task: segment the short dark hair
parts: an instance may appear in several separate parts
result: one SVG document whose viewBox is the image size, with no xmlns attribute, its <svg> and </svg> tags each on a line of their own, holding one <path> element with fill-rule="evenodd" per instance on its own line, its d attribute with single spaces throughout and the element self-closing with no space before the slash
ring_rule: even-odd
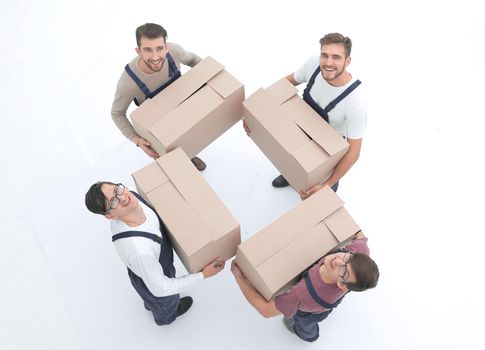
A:
<svg viewBox="0 0 485 350">
<path fill-rule="evenodd" d="M 339 33 L 329 33 L 320 39 L 320 44 L 321 46 L 329 44 L 340 44 L 344 46 L 345 52 L 346 57 L 349 57 L 351 53 L 352 43 L 351 39 Z"/>
<path fill-rule="evenodd" d="M 137 28 L 136 31 L 136 36 L 137 46 L 140 47 L 140 42 L 142 37 L 144 37 L 150 39 L 156 39 L 160 37 L 164 37 L 163 38 L 166 43 L 167 33 L 167 31 L 161 26 L 157 24 L 151 23 L 145 23 Z"/>
<path fill-rule="evenodd" d="M 379 277 L 379 271 L 377 265 L 368 255 L 360 253 L 354 253 L 349 260 L 349 261 L 355 276 L 357 282 L 347 282 L 346 285 L 349 290 L 354 291 L 364 291 L 371 288 L 374 288 L 377 284 Z"/>
<path fill-rule="evenodd" d="M 106 198 L 104 194 L 101 189 L 104 184 L 115 185 L 117 184 L 111 182 L 105 181 L 99 181 L 91 186 L 87 192 L 85 196 L 85 204 L 88 210 L 96 214 L 106 215 Z"/>
</svg>

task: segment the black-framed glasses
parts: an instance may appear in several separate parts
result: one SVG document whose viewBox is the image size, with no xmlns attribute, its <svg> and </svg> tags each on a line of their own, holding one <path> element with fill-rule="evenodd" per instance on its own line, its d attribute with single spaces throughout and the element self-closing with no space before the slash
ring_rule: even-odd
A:
<svg viewBox="0 0 485 350">
<path fill-rule="evenodd" d="M 344 283 L 348 283 L 348 282 L 345 278 L 345 277 L 347 270 L 347 265 L 351 257 L 354 253 L 352 252 L 346 252 L 343 258 L 344 265 L 340 266 L 338 273 L 340 277 L 343 281 Z"/>
<path fill-rule="evenodd" d="M 116 186 L 115 190 L 114 188 L 114 196 L 109 202 L 109 207 L 106 211 L 105 214 L 107 214 L 110 210 L 115 209 L 117 208 L 120 202 L 118 196 L 122 195 L 126 187 L 123 184 L 119 183 Z"/>
</svg>

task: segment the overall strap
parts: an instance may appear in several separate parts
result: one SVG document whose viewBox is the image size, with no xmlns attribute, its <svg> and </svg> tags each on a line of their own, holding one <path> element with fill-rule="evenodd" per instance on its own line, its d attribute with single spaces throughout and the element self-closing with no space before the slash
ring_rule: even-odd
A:
<svg viewBox="0 0 485 350">
<path fill-rule="evenodd" d="M 308 94 L 309 93 L 311 89 L 314 84 L 316 78 L 320 72 L 320 67 L 317 67 L 317 68 L 313 74 L 312 75 L 309 81 L 305 90 L 308 90 Z"/>
<path fill-rule="evenodd" d="M 160 244 L 162 243 L 162 239 L 158 236 L 154 234 L 146 232 L 140 231 L 125 231 L 112 236 L 112 242 L 114 242 L 117 240 L 130 237 L 142 237 L 153 240 L 154 241 Z"/>
<path fill-rule="evenodd" d="M 303 276 L 308 292 L 314 300 L 316 302 L 323 307 L 327 309 L 332 309 L 336 307 L 341 301 L 345 295 L 344 295 L 335 302 L 333 304 L 329 304 L 319 297 L 314 288 L 307 271 L 303 274 Z"/>
<path fill-rule="evenodd" d="M 129 66 L 128 63 L 125 67 L 125 70 L 127 73 L 132 79 L 136 84 L 142 91 L 145 95 L 146 99 L 147 97 L 148 99 L 151 94 L 150 90 L 147 87 L 138 77 Z"/>
<path fill-rule="evenodd" d="M 332 304 L 330 304 L 321 299 L 316 292 L 308 274 L 308 269 L 303 272 L 302 277 L 304 278 L 305 284 L 309 293 L 314 300 L 316 302 L 323 307 L 327 309 L 332 309 L 339 305 L 342 300 L 346 294 L 346 293 L 340 298 Z M 344 248 L 340 248 L 338 249 L 330 252 L 324 255 L 325 256 L 336 253 L 341 252 L 348 252 L 348 250 Z"/>
<path fill-rule="evenodd" d="M 168 52 L 166 56 L 167 62 L 168 60 L 169 68 L 169 77 L 175 76 L 178 71 L 179 73 L 179 71 L 177 67 L 173 58 L 169 52 Z"/>
<path fill-rule="evenodd" d="M 338 96 L 325 107 L 324 110 L 327 114 L 340 102 L 354 90 L 361 84 L 361 80 L 357 80 L 353 83 Z"/>
</svg>

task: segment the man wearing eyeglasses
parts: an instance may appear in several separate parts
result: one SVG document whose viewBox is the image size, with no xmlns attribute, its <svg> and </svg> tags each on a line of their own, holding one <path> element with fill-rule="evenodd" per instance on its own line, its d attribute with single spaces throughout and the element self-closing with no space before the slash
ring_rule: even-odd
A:
<svg viewBox="0 0 485 350">
<path fill-rule="evenodd" d="M 149 142 L 137 134 L 126 115 L 127 110 L 132 101 L 138 106 L 147 99 L 152 98 L 181 76 L 180 63 L 192 67 L 201 61 L 200 57 L 193 53 L 185 50 L 180 45 L 166 42 L 167 32 L 162 26 L 152 23 L 147 23 L 136 28 L 137 57 L 127 64 L 118 82 L 111 112 L 112 119 L 123 135 L 143 150 L 149 156 L 155 159 L 159 156 L 151 147 Z M 199 157 L 193 157 L 192 162 L 199 171 L 206 169 L 206 165 Z"/>
<path fill-rule="evenodd" d="M 111 221 L 112 240 L 121 259 L 127 267 L 130 280 L 133 286 L 142 299 L 146 309 L 152 312 L 156 325 L 163 325 L 170 324 L 179 316 L 185 313 L 191 307 L 193 300 L 189 296 L 180 298 L 179 294 L 185 291 L 200 280 L 214 276 L 224 268 L 224 261 L 218 258 L 213 261 L 198 273 L 190 274 L 180 277 L 175 276 L 175 268 L 173 264 L 173 252 L 171 243 L 168 238 L 163 223 L 155 211 L 135 192 L 131 192 L 123 185 L 110 182 L 97 182 L 90 187 L 85 197 L 85 204 L 92 213 L 103 215 Z"/>
<path fill-rule="evenodd" d="M 319 322 L 323 321 L 342 300 L 349 291 L 363 291 L 376 286 L 379 276 L 378 268 L 374 261 L 368 256 L 369 252 L 367 244 L 367 239 L 360 231 L 353 241 L 343 249 L 326 255 L 315 264 L 302 274 L 302 278 L 287 292 L 277 296 L 269 302 L 262 297 L 247 279 L 233 260 L 231 270 L 243 294 L 249 303 L 263 316 L 267 318 L 283 314 L 283 322 L 286 328 L 304 341 L 313 342 L 319 338 Z"/>
</svg>

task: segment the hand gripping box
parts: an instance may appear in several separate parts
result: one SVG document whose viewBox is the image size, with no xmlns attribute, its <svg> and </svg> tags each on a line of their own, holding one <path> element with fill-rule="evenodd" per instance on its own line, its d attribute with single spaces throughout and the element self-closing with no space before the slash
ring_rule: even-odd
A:
<svg viewBox="0 0 485 350">
<path fill-rule="evenodd" d="M 305 190 L 328 179 L 331 173 L 342 157 L 348 152 L 349 144 L 335 130 L 304 101 L 297 94 L 298 90 L 287 79 L 282 79 L 266 89 L 259 89 L 243 102 L 243 115 L 246 122 L 251 131 L 249 136 L 257 145 L 297 192 Z"/>
<path fill-rule="evenodd" d="M 167 87 L 153 98 L 145 100 L 131 115 L 131 119 L 136 132 L 151 143 L 151 147 L 160 155 L 167 153 L 180 146 L 190 158 L 194 156 L 242 118 L 242 102 L 244 98 L 244 86 L 229 73 L 225 70 L 223 66 L 211 57 L 207 57 Z"/>
<path fill-rule="evenodd" d="M 339 245 L 348 243 L 361 230 L 343 206 L 343 201 L 327 186 L 313 195 L 241 244 L 238 248 L 236 256 L 236 262 L 248 279 L 265 299 L 269 300 L 285 291 L 299 279 L 301 273 L 311 266 L 323 256 Z"/>
<path fill-rule="evenodd" d="M 183 264 L 190 273 L 198 272 L 216 257 L 226 260 L 234 256 L 237 248 L 241 241 L 239 224 L 199 173 L 180 147 L 132 174 L 140 193 L 150 202 L 162 219 L 169 232 L 170 238 L 176 252 Z"/>
</svg>

